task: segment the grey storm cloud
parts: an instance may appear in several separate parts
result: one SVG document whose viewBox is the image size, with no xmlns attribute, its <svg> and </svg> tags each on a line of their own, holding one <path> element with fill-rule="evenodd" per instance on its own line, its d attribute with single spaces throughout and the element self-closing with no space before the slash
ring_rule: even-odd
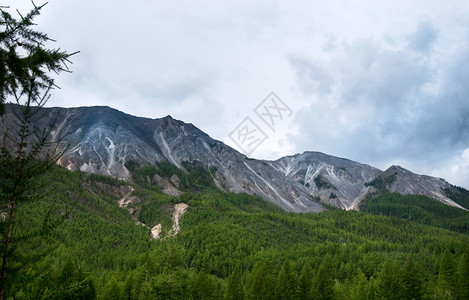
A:
<svg viewBox="0 0 469 300">
<path fill-rule="evenodd" d="M 296 121 L 302 129 L 292 140 L 306 149 L 310 148 L 321 149 L 326 152 L 381 165 L 397 160 L 422 164 L 446 162 L 451 158 L 469 147 L 469 62 L 468 51 L 460 51 L 460 55 L 444 57 L 442 62 L 434 63 L 439 58 L 426 59 L 426 55 L 433 55 L 432 48 L 438 37 L 438 29 L 428 22 L 422 22 L 413 34 L 407 37 L 407 47 L 394 48 L 372 39 L 345 43 L 332 54 L 332 58 L 327 61 L 315 60 L 304 58 L 290 58 L 290 63 L 297 77 L 298 84 L 304 94 L 316 94 L 316 99 L 309 108 L 298 113 Z"/>
</svg>

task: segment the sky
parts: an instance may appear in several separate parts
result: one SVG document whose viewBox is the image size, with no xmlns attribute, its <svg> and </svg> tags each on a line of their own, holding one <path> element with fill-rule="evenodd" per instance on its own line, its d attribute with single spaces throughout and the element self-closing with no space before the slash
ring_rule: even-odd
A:
<svg viewBox="0 0 469 300">
<path fill-rule="evenodd" d="M 260 1 L 192 1 L 50 0 L 36 20 L 37 28 L 57 41 L 49 46 L 71 52 L 80 51 L 72 60 L 71 74 L 60 74 L 56 82 L 62 89 L 54 91 L 48 105 L 66 107 L 106 105 L 136 116 L 159 118 L 168 115 L 196 126 L 211 136 L 255 158 L 272 159 L 306 151 L 318 151 L 368 164 L 384 170 L 393 165 L 399 165 L 416 173 L 442 177 L 453 184 L 469 188 L 469 2 L 460 0 L 436 0 Z M 1 4 L 25 13 L 32 8 L 30 0 L 2 0 Z"/>
</svg>

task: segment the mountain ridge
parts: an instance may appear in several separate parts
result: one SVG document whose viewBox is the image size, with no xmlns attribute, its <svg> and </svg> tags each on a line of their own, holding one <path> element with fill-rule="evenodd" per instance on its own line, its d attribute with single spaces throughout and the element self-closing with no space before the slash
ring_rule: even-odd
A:
<svg viewBox="0 0 469 300">
<path fill-rule="evenodd" d="M 463 209 L 465 208 L 448 197 L 445 192 L 446 189 L 451 189 L 454 187 L 443 179 L 426 175 L 422 175 L 416 174 L 398 165 L 393 165 L 379 175 L 384 188 L 389 191 L 398 193 L 402 195 L 414 194 L 427 196 L 435 199 L 445 204 Z"/>
<path fill-rule="evenodd" d="M 216 168 L 213 179 L 216 186 L 225 191 L 258 195 L 287 211 L 298 212 L 319 212 L 325 209 L 322 203 L 344 209 L 359 209 L 359 204 L 369 193 L 374 192 L 379 188 L 371 183 L 393 171 L 382 171 L 369 165 L 315 151 L 310 151 L 282 157 L 276 160 L 261 160 L 250 158 L 220 141 L 214 139 L 194 125 L 175 119 L 170 115 L 155 119 L 130 115 L 107 106 L 90 106 L 88 107 L 64 108 L 58 107 L 42 108 L 44 118 L 38 121 L 40 126 L 53 126 L 51 133 L 51 140 L 61 140 L 70 146 L 58 162 L 70 170 L 79 170 L 84 172 L 102 174 L 126 180 L 132 180 L 131 172 L 125 166 L 128 161 L 136 161 L 145 165 L 153 165 L 161 161 L 167 161 L 185 171 L 183 162 L 200 161 L 207 169 Z M 402 168 L 398 174 L 397 181 L 387 187 L 390 191 L 401 193 L 415 193 L 432 197 L 445 204 L 464 208 L 445 195 L 445 189 L 452 189 L 452 185 L 442 179 L 424 175 L 418 175 Z M 7 105 L 6 127 L 11 121 L 11 110 L 20 108 L 14 105 Z"/>
</svg>

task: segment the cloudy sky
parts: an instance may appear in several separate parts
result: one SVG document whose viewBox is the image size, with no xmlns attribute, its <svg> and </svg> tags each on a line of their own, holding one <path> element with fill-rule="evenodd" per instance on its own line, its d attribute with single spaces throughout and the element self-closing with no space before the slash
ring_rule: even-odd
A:
<svg viewBox="0 0 469 300">
<path fill-rule="evenodd" d="M 170 115 L 177 119 L 192 123 L 215 138 L 243 151 L 234 141 L 236 129 L 247 119 L 267 137 L 256 149 L 247 151 L 251 157 L 269 159 L 310 150 L 347 158 L 384 169 L 395 163 L 418 173 L 442 177 L 454 184 L 469 188 L 469 2 L 460 0 L 304 1 L 193 1 L 50 0 L 37 21 L 39 28 L 58 41 L 50 46 L 81 52 L 73 58 L 72 74 L 62 74 L 57 80 L 62 89 L 54 91 L 49 105 L 64 107 L 106 105 L 134 115 L 155 118 Z M 256 112 L 256 108 L 266 106 L 265 98 L 274 91 L 284 105 L 275 119 L 275 126 L 268 126 Z M 8 5 L 25 13 L 31 8 L 30 0 L 3 0 L 1 5 Z"/>
</svg>

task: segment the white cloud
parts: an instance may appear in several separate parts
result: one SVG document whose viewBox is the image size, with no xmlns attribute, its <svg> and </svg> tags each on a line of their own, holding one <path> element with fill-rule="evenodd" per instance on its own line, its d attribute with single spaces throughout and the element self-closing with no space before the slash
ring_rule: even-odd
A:
<svg viewBox="0 0 469 300">
<path fill-rule="evenodd" d="M 372 164 L 384 168 L 396 162 L 417 172 L 437 174 L 446 168 L 453 168 L 463 161 L 457 155 L 469 145 L 469 91 L 466 83 L 469 79 L 468 47 L 443 45 L 438 36 L 439 31 L 429 20 L 418 24 L 413 34 L 398 36 L 380 40 L 371 38 L 350 41 L 346 40 L 331 50 L 327 48 L 329 59 L 291 58 L 291 64 L 297 75 L 298 86 L 306 94 L 316 94 L 316 100 L 308 109 L 301 112 L 296 120 L 302 129 L 292 140 L 299 151 L 314 149 Z M 464 178 L 464 173 L 458 172 L 453 178 Z M 469 27 L 462 30 L 461 35 L 467 34 Z"/>
</svg>

